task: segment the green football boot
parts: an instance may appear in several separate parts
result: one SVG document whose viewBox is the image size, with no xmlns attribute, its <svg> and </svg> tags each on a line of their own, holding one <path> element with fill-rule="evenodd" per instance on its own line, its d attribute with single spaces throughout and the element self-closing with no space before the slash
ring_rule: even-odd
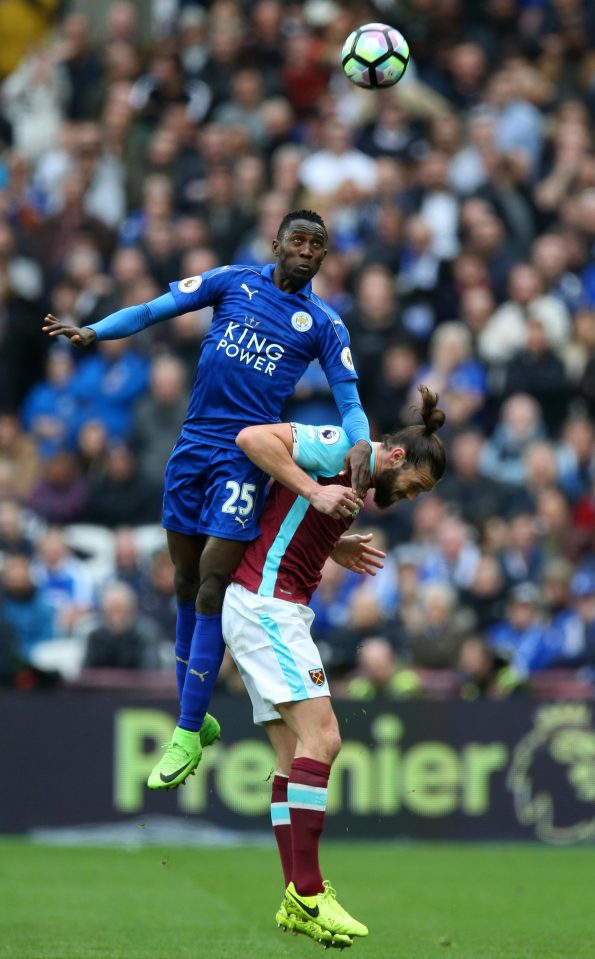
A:
<svg viewBox="0 0 595 959">
<path fill-rule="evenodd" d="M 335 891 L 329 882 L 324 880 L 324 891 L 314 896 L 301 896 L 291 881 L 287 887 L 284 900 L 285 908 L 290 918 L 294 917 L 306 922 L 310 920 L 320 927 L 335 935 L 354 936 L 363 937 L 368 935 L 367 927 L 349 915 L 337 901 Z"/>
<path fill-rule="evenodd" d="M 278 927 L 284 932 L 291 931 L 294 935 L 303 934 L 322 945 L 324 949 L 333 948 L 343 949 L 352 946 L 352 940 L 348 935 L 334 934 L 318 925 L 315 921 L 302 919 L 294 915 L 290 916 L 286 909 L 284 899 L 275 917 Z"/>
<path fill-rule="evenodd" d="M 208 746 L 220 736 L 220 725 L 210 714 L 206 714 L 205 719 L 198 734 L 176 726 L 171 741 L 167 744 L 165 752 L 161 759 L 153 768 L 148 778 L 147 784 L 150 789 L 174 789 L 185 781 L 189 775 L 193 774 L 200 761 L 203 747 Z"/>
</svg>

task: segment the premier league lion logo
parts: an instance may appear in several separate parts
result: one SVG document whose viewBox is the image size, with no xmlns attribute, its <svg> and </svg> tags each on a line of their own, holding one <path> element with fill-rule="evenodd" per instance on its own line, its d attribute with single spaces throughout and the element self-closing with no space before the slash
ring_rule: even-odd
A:
<svg viewBox="0 0 595 959">
<path fill-rule="evenodd" d="M 558 844 L 593 840 L 595 836 L 595 732 L 589 707 L 585 704 L 561 704 L 541 708 L 537 713 L 533 729 L 520 740 L 514 752 L 507 778 L 507 788 L 512 792 L 516 814 L 520 824 L 533 826 L 537 837 L 548 842 Z"/>
</svg>

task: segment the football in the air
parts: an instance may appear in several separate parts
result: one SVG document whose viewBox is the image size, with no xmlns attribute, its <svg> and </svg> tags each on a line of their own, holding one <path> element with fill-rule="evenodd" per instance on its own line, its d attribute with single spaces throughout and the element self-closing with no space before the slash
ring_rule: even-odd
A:
<svg viewBox="0 0 595 959">
<path fill-rule="evenodd" d="M 378 23 L 369 23 L 356 28 L 347 38 L 343 46 L 341 58 L 343 70 L 350 81 L 362 88 L 372 89 L 388 87 L 397 83 L 402 77 L 406 69 L 410 55 L 408 43 L 399 31 L 389 25 Z"/>
</svg>

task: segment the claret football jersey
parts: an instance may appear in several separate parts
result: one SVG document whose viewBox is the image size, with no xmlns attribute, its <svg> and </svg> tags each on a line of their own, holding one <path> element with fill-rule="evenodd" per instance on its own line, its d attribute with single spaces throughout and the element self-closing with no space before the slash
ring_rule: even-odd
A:
<svg viewBox="0 0 595 959">
<path fill-rule="evenodd" d="M 330 385 L 343 381 L 357 379 L 349 347 L 349 335 L 339 316 L 312 291 L 310 282 L 293 295 L 276 288 L 272 278 L 275 264 L 263 267 L 225 266 L 169 285 L 180 314 L 212 305 L 214 309 L 212 324 L 204 341 L 182 434 L 190 438 L 223 446 L 233 446 L 237 434 L 243 426 L 278 421 L 285 401 L 293 394 L 296 384 L 312 360 L 318 359 Z"/>
<path fill-rule="evenodd" d="M 335 519 L 314 509 L 307 500 L 275 482 L 270 488 L 260 522 L 261 535 L 249 545 L 231 580 L 258 594 L 307 605 L 320 581 L 322 568 L 341 535 L 353 523 L 353 518 Z M 350 477 L 337 475 L 343 470 L 344 458 L 351 445 L 344 429 L 334 426 L 315 427 L 292 423 L 294 461 L 321 484 L 338 484 L 351 487 Z M 374 470 L 374 453 L 370 468 Z"/>
</svg>

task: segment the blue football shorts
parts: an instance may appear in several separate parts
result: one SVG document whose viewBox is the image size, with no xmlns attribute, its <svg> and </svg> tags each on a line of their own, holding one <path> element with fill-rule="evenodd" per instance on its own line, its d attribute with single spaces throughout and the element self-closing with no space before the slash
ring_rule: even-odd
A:
<svg viewBox="0 0 595 959">
<path fill-rule="evenodd" d="M 259 535 L 259 520 L 263 508 L 268 478 L 239 449 L 217 448 L 180 436 L 172 452 L 165 471 L 162 524 L 165 529 L 189 535 L 206 535 L 237 541 L 251 541 Z"/>
</svg>

